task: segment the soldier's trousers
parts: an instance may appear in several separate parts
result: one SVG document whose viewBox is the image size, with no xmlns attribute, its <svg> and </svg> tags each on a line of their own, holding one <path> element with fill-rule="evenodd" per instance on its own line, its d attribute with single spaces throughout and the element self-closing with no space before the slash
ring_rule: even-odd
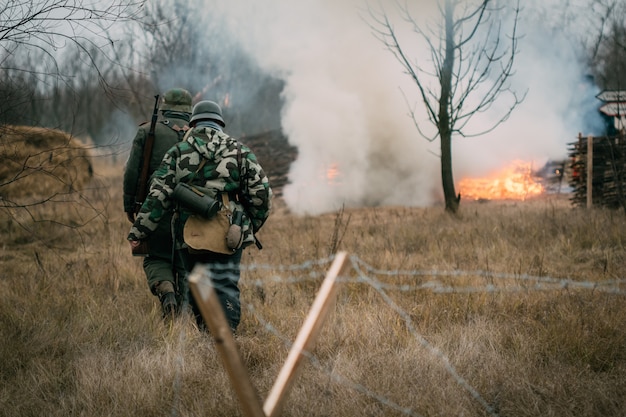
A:
<svg viewBox="0 0 626 417">
<path fill-rule="evenodd" d="M 224 311 L 226 317 L 232 330 L 235 331 L 240 322 L 241 316 L 240 290 L 238 285 L 240 278 L 240 265 L 242 254 L 242 248 L 231 255 L 207 252 L 202 254 L 192 254 L 186 253 L 186 267 L 190 273 L 196 265 L 199 264 L 208 269 L 216 294 Z M 190 297 L 190 304 L 199 327 L 206 329 L 206 324 L 203 320 L 198 307 L 193 297 Z"/>
<path fill-rule="evenodd" d="M 179 311 L 185 311 L 189 305 L 189 290 L 187 273 L 182 262 L 176 262 L 172 265 L 172 260 L 152 255 L 144 258 L 143 262 L 143 266 L 151 292 L 156 296 L 156 285 L 161 281 L 168 281 L 172 283 L 175 289 L 176 295 L 176 299 Z"/>
</svg>

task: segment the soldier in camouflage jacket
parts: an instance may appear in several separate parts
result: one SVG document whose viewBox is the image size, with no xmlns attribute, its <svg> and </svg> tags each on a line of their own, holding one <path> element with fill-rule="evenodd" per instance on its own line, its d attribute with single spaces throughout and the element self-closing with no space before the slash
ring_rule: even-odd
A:
<svg viewBox="0 0 626 417">
<path fill-rule="evenodd" d="M 148 238 L 167 214 L 177 210 L 176 231 L 179 258 L 189 273 L 197 262 L 204 264 L 209 268 L 216 291 L 231 327 L 234 331 L 240 322 L 240 307 L 238 283 L 240 275 L 240 264 L 243 248 L 255 243 L 255 233 L 259 231 L 269 216 L 272 193 L 268 178 L 251 150 L 221 130 L 225 126 L 219 104 L 203 100 L 194 107 L 190 122 L 191 129 L 184 140 L 173 147 L 166 153 L 152 180 L 149 193 L 128 235 L 131 246 L 137 246 L 141 240 Z M 242 247 L 231 254 L 208 253 L 189 253 L 182 237 L 183 226 L 190 213 L 175 203 L 172 197 L 175 186 L 180 182 L 193 184 L 207 189 L 211 196 L 221 202 L 220 193 L 228 193 L 231 212 L 243 212 L 242 222 L 243 242 Z M 204 327 L 197 305 L 191 298 L 192 308 L 200 327 Z M 202 159 L 207 160 L 199 170 Z"/>
</svg>

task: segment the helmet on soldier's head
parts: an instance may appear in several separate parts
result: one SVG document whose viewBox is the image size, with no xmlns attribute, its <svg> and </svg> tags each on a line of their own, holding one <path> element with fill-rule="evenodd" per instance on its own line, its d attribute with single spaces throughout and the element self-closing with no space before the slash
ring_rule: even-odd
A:
<svg viewBox="0 0 626 417">
<path fill-rule="evenodd" d="M 162 111 L 168 110 L 175 111 L 179 111 L 189 113 L 191 113 L 192 109 L 192 99 L 191 94 L 187 90 L 180 88 L 174 88 L 167 91 L 164 96 L 163 101 L 161 108 Z"/>
<path fill-rule="evenodd" d="M 192 115 L 189 124 L 194 126 L 196 121 L 204 119 L 213 120 L 215 121 L 223 127 L 225 127 L 225 123 L 222 117 L 222 111 L 220 106 L 216 103 L 212 101 L 199 101 L 193 108 Z"/>
</svg>

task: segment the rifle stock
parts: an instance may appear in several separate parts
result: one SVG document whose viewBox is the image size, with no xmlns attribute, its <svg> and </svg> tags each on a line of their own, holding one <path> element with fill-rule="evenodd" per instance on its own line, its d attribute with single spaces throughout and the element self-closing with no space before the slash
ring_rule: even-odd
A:
<svg viewBox="0 0 626 417">
<path fill-rule="evenodd" d="M 146 141 L 144 145 L 143 160 L 141 174 L 139 180 L 136 198 L 135 211 L 137 213 L 141 207 L 148 193 L 148 180 L 150 163 L 155 134 L 155 128 L 158 116 L 159 95 L 155 95 L 155 102 L 150 127 Z"/>
</svg>

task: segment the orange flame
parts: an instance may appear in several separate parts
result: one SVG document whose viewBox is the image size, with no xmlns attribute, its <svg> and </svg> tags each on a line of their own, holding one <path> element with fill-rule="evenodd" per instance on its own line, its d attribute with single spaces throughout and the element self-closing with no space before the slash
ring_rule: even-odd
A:
<svg viewBox="0 0 626 417">
<path fill-rule="evenodd" d="M 503 199 L 524 200 L 530 197 L 539 195 L 544 192 L 544 188 L 542 184 L 535 180 L 532 171 L 532 163 L 517 160 L 519 161 L 513 161 L 511 165 L 503 170 L 485 178 L 467 178 L 460 181 L 458 188 L 462 198 L 477 199 Z"/>
<path fill-rule="evenodd" d="M 334 163 L 328 167 L 326 171 L 326 178 L 328 183 L 331 184 L 336 183 L 338 179 L 339 175 L 339 169 L 337 164 L 335 163 Z"/>
</svg>

